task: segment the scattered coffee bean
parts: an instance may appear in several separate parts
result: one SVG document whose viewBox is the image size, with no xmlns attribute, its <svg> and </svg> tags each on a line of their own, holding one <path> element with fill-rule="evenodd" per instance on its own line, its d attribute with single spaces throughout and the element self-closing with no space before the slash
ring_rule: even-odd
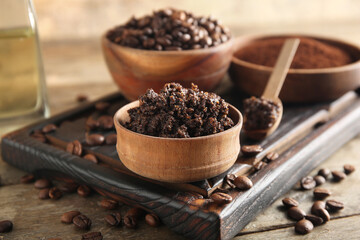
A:
<svg viewBox="0 0 360 240">
<path fill-rule="evenodd" d="M 330 210 L 331 211 L 336 211 L 340 210 L 344 208 L 344 204 L 341 202 L 334 200 L 329 200 L 327 201 L 326 202 L 326 208 Z"/>
<path fill-rule="evenodd" d="M 145 220 L 148 225 L 152 227 L 158 227 L 160 224 L 160 220 L 158 216 L 154 214 L 148 214 L 145 216 Z"/>
<path fill-rule="evenodd" d="M 251 188 L 252 188 L 253 184 L 252 182 L 248 177 L 244 176 L 239 176 L 235 178 L 234 183 L 237 188 L 241 190 L 247 190 Z"/>
<path fill-rule="evenodd" d="M 323 176 L 319 175 L 318 175 L 314 177 L 315 183 L 316 181 L 316 186 L 319 186 L 326 182 L 326 180 Z"/>
<path fill-rule="evenodd" d="M 259 153 L 263 151 L 263 148 L 259 145 L 243 145 L 241 148 L 241 152 L 242 152 L 244 156 L 248 157 L 252 157 L 257 155 Z"/>
<path fill-rule="evenodd" d="M 99 102 L 95 104 L 95 109 L 102 112 L 106 110 L 110 107 L 110 104 L 106 102 Z"/>
<path fill-rule="evenodd" d="M 293 207 L 297 207 L 299 204 L 295 199 L 291 198 L 286 198 L 282 199 L 282 202 L 284 206 L 289 208 Z"/>
<path fill-rule="evenodd" d="M 306 177 L 304 177 L 301 181 L 301 185 L 302 189 L 308 190 L 313 189 L 316 185 L 316 183 L 314 179 L 312 178 L 314 177 L 308 176 Z"/>
<path fill-rule="evenodd" d="M 82 235 L 82 240 L 102 240 L 103 238 L 102 234 L 100 233 L 102 232 L 90 232 Z"/>
<path fill-rule="evenodd" d="M 72 182 L 69 183 L 61 184 L 57 187 L 63 192 L 66 193 L 73 193 L 77 191 L 77 188 L 80 186 L 76 183 Z"/>
<path fill-rule="evenodd" d="M 42 128 L 42 132 L 45 133 L 49 133 L 55 131 L 57 128 L 58 127 L 54 124 L 49 124 L 47 125 Z"/>
<path fill-rule="evenodd" d="M 100 125 L 98 121 L 93 119 L 91 116 L 86 120 L 86 121 L 85 125 L 91 130 L 97 129 L 99 126 Z"/>
<path fill-rule="evenodd" d="M 31 183 L 35 181 L 35 179 L 34 175 L 30 174 L 27 174 L 22 177 L 21 178 L 21 183 L 26 184 Z"/>
<path fill-rule="evenodd" d="M 269 152 L 265 157 L 263 160 L 264 161 L 267 163 L 268 163 L 277 159 L 278 159 L 279 155 L 278 153 L 274 152 Z"/>
<path fill-rule="evenodd" d="M 320 169 L 318 172 L 318 175 L 322 176 L 326 179 L 328 179 L 330 177 L 331 173 L 332 172 L 328 169 L 326 168 L 322 168 L 324 169 Z"/>
<path fill-rule="evenodd" d="M 344 172 L 338 171 L 332 171 L 332 174 L 334 181 L 338 181 L 337 182 L 341 181 L 346 178 L 346 174 Z"/>
<path fill-rule="evenodd" d="M 122 222 L 122 220 L 121 213 L 117 212 L 118 213 L 113 213 L 108 215 L 104 218 L 107 223 L 112 226 L 120 226 Z"/>
<path fill-rule="evenodd" d="M 79 156 L 81 156 L 82 152 L 82 145 L 78 140 L 74 140 L 73 142 L 68 143 L 66 147 L 66 151 L 72 154 Z"/>
<path fill-rule="evenodd" d="M 330 220 L 330 215 L 328 211 L 324 208 L 320 208 L 316 210 L 314 214 L 317 216 L 318 216 L 323 219 L 324 222 L 326 222 Z"/>
<path fill-rule="evenodd" d="M 305 220 L 306 219 L 312 222 L 314 226 L 316 226 L 320 225 L 324 222 L 323 219 L 317 216 L 310 214 L 309 214 L 305 216 Z"/>
<path fill-rule="evenodd" d="M 105 139 L 105 143 L 108 145 L 115 145 L 117 141 L 117 135 L 115 133 L 107 135 Z"/>
<path fill-rule="evenodd" d="M 79 211 L 71 211 L 64 213 L 61 217 L 61 222 L 64 223 L 69 224 L 73 222 L 73 218 L 81 214 Z"/>
<path fill-rule="evenodd" d="M 49 191 L 49 197 L 52 199 L 56 200 L 62 197 L 63 194 L 60 189 L 56 187 L 52 187 Z"/>
<path fill-rule="evenodd" d="M 40 190 L 38 195 L 39 199 L 43 200 L 45 199 L 49 199 L 49 190 L 51 189 L 47 188 L 42 189 Z"/>
<path fill-rule="evenodd" d="M 133 229 L 137 227 L 137 221 L 135 217 L 133 216 L 125 216 L 123 222 L 124 220 L 124 225 L 128 228 L 129 228 Z"/>
<path fill-rule="evenodd" d="M 303 210 L 298 207 L 291 207 L 290 209 L 289 207 L 287 214 L 290 218 L 298 221 L 302 219 L 306 216 L 306 214 Z"/>
<path fill-rule="evenodd" d="M 313 192 L 315 198 L 318 199 L 323 199 L 331 195 L 331 193 L 328 189 L 320 188 L 315 188 Z"/>
<path fill-rule="evenodd" d="M 225 178 L 225 182 L 228 186 L 232 188 L 236 188 L 235 184 L 233 183 L 236 177 L 234 174 L 227 174 Z"/>
<path fill-rule="evenodd" d="M 219 192 L 215 192 L 217 193 L 213 193 L 210 197 L 216 204 L 227 204 L 231 202 L 232 201 L 232 197 L 229 195 L 225 193 Z"/>
<path fill-rule="evenodd" d="M 105 140 L 105 137 L 103 135 L 99 134 L 89 134 L 91 135 L 86 135 L 85 139 L 86 143 L 90 146 L 98 146 L 103 144 Z"/>
<path fill-rule="evenodd" d="M 112 117 L 110 116 L 105 115 L 103 116 L 102 116 L 98 119 L 99 125 L 102 129 L 106 130 L 110 130 L 113 129 L 114 125 L 114 121 Z"/>
<path fill-rule="evenodd" d="M 116 208 L 117 208 L 118 204 L 118 202 L 114 200 L 110 199 L 104 199 L 98 204 L 103 208 L 108 210 L 112 210 Z"/>
<path fill-rule="evenodd" d="M 295 231 L 300 234 L 307 234 L 313 230 L 314 226 L 312 222 L 308 220 L 304 219 L 303 219 L 299 221 L 295 224 Z"/>
<path fill-rule="evenodd" d="M 76 98 L 76 101 L 79 102 L 84 102 L 88 100 L 88 96 L 84 94 L 78 94 Z"/>
<path fill-rule="evenodd" d="M 141 208 L 133 207 L 134 208 L 130 208 L 125 215 L 126 216 L 132 216 L 136 218 L 136 220 L 137 220 L 145 216 L 146 212 L 142 209 Z"/>
<path fill-rule="evenodd" d="M 349 164 L 345 164 L 343 168 L 344 168 L 344 171 L 346 175 L 348 175 L 355 171 L 355 167 L 354 166 Z"/>
<path fill-rule="evenodd" d="M 87 197 L 91 194 L 91 190 L 88 186 L 84 185 L 80 185 L 77 189 L 78 196 L 79 195 L 83 197 Z"/>
<path fill-rule="evenodd" d="M 5 221 L 0 221 L 0 233 L 6 233 L 12 231 L 13 227 L 13 223 L 12 222 L 8 220 L 3 220 Z"/>
<path fill-rule="evenodd" d="M 35 188 L 40 189 L 47 188 L 51 187 L 52 183 L 51 184 L 50 180 L 46 179 L 38 179 L 40 180 L 36 180 L 34 184 Z"/>
<path fill-rule="evenodd" d="M 260 161 L 254 165 L 255 170 L 259 171 L 260 170 L 266 166 L 268 164 L 262 161 Z"/>
<path fill-rule="evenodd" d="M 81 229 L 87 230 L 90 229 L 92 222 L 88 217 L 82 214 L 80 214 L 76 216 L 73 219 L 73 224 L 77 227 Z"/>
<path fill-rule="evenodd" d="M 321 208 L 325 209 L 326 205 L 324 201 L 315 201 L 312 206 L 311 211 L 311 213 L 316 215 L 316 211 L 319 209 L 323 209 Z"/>
<path fill-rule="evenodd" d="M 86 159 L 96 164 L 98 163 L 98 160 L 94 154 L 86 154 L 84 157 L 84 159 Z"/>
</svg>

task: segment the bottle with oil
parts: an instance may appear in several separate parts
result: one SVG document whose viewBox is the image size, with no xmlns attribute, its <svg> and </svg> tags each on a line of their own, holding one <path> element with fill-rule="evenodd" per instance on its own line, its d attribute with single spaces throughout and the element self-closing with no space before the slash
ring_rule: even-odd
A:
<svg viewBox="0 0 360 240">
<path fill-rule="evenodd" d="M 44 73 L 38 39 L 35 15 L 34 9 L 31 0 L 1 0 L 0 3 L 0 120 L 18 118 L 47 117 L 49 113 L 47 105 L 46 91 Z"/>
</svg>

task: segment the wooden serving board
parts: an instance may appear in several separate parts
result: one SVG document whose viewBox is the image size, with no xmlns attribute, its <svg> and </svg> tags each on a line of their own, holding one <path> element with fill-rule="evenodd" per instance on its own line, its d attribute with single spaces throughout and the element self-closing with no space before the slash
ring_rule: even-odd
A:
<svg viewBox="0 0 360 240">
<path fill-rule="evenodd" d="M 85 142 L 85 121 L 90 116 L 97 117 L 104 114 L 113 115 L 115 111 L 128 102 L 118 93 L 100 100 L 111 104 L 105 113 L 101 113 L 94 108 L 94 103 L 87 103 L 80 107 L 6 135 L 2 140 L 2 157 L 9 164 L 40 176 L 62 179 L 72 179 L 80 183 L 88 185 L 100 193 L 131 205 L 141 207 L 158 215 L 169 228 L 192 239 L 229 239 L 236 235 L 255 216 L 292 187 L 296 182 L 348 141 L 360 132 L 360 98 L 356 92 L 350 92 L 334 102 L 314 105 L 291 105 L 285 106 L 283 119 L 277 131 L 262 142 L 253 142 L 241 135 L 241 144 L 260 144 L 265 150 L 253 158 L 246 158 L 240 155 L 234 166 L 227 172 L 213 178 L 191 183 L 173 184 L 158 182 L 141 177 L 129 171 L 119 160 L 114 144 L 92 147 L 84 146 L 84 153 L 93 153 L 101 160 L 98 165 L 65 151 L 66 144 L 76 139 L 83 143 Z M 229 173 L 249 176 L 255 185 L 249 191 L 230 190 L 229 194 L 233 197 L 233 201 L 226 205 L 217 205 L 206 199 L 210 194 L 223 184 L 224 177 Z M 33 131 L 41 128 L 51 122 L 58 126 L 57 130 L 46 135 L 47 143 L 40 142 L 30 136 Z M 243 96 L 228 87 L 220 93 L 228 102 L 241 109 Z M 281 156 L 259 171 L 254 171 L 253 165 L 262 160 L 267 153 L 276 151 Z M 115 132 L 114 130 L 100 132 L 105 135 Z"/>
</svg>

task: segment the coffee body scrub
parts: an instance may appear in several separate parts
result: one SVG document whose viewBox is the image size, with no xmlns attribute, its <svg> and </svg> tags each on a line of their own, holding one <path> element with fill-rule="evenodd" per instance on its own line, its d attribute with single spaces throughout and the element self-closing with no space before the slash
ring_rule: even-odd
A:
<svg viewBox="0 0 360 240">
<path fill-rule="evenodd" d="M 263 98 L 264 97 L 258 98 L 253 96 L 250 98 L 245 99 L 243 103 L 244 109 L 244 128 L 247 130 L 260 130 L 267 129 L 273 126 L 279 116 L 280 112 L 280 106 L 276 103 L 270 100 Z"/>
<path fill-rule="evenodd" d="M 234 126 L 232 119 L 228 116 L 229 112 L 228 104 L 224 100 L 214 93 L 210 93 L 198 90 L 197 85 L 192 84 L 191 88 L 187 89 L 176 83 L 168 83 L 162 89 L 159 94 L 150 89 L 142 96 L 139 98 L 140 106 L 128 110 L 130 120 L 122 125 L 130 130 L 142 134 L 159 137 L 174 138 L 186 138 L 210 135 L 224 131 Z"/>
<path fill-rule="evenodd" d="M 152 15 L 149 15 L 139 18 L 132 17 L 126 24 L 118 26 L 108 32 L 106 37 L 111 41 L 117 44 L 133 48 L 163 51 L 174 51 L 207 48 L 215 46 L 228 41 L 231 37 L 228 29 L 220 24 L 219 21 L 210 17 L 198 17 L 189 12 L 169 8 L 162 10 L 154 11 Z"/>
</svg>

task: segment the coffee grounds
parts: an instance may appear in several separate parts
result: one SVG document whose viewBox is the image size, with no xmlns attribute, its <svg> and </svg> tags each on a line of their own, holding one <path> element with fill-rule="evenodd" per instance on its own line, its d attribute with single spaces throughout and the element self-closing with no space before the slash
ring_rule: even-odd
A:
<svg viewBox="0 0 360 240">
<path fill-rule="evenodd" d="M 300 37 L 300 43 L 290 68 L 297 69 L 312 69 L 336 67 L 345 65 L 353 62 L 351 55 L 343 49 L 311 38 Z M 248 45 L 236 53 L 235 56 L 240 59 L 248 62 L 269 67 L 273 67 L 275 64 L 281 49 L 286 39 L 282 37 L 276 38 L 262 39 L 254 42 Z"/>
</svg>

